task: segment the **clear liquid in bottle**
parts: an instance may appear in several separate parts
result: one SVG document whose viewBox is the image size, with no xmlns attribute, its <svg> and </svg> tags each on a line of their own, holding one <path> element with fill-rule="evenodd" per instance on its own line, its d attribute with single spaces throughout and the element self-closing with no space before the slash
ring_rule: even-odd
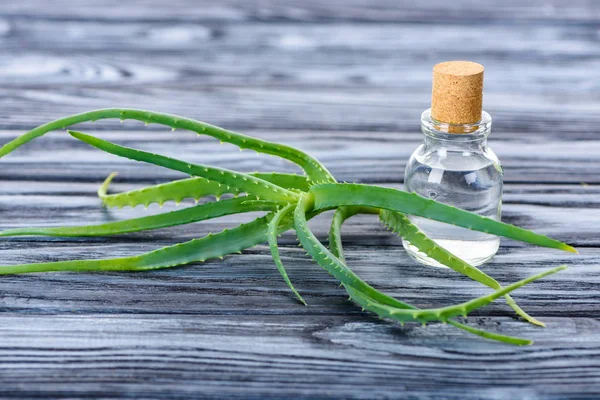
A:
<svg viewBox="0 0 600 400">
<path fill-rule="evenodd" d="M 419 147 L 412 156 L 406 169 L 405 182 L 405 190 L 416 193 L 423 197 L 431 199 L 498 220 L 500 220 L 502 188 L 502 169 L 496 156 L 489 148 L 479 147 L 482 151 L 469 151 L 469 149 L 449 148 L 431 143 Z M 480 265 L 490 260 L 498 250 L 500 241 L 496 236 L 410 215 L 410 220 L 439 245 L 474 266 Z M 404 247 L 413 258 L 422 263 L 433 266 L 443 266 L 436 261 L 428 257 L 407 241 L 403 240 Z"/>
</svg>

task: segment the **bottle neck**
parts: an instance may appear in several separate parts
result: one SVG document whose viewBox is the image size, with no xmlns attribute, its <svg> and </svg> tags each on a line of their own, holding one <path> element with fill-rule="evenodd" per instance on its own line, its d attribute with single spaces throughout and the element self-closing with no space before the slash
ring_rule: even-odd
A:
<svg viewBox="0 0 600 400">
<path fill-rule="evenodd" d="M 483 151 L 487 145 L 487 138 L 491 131 L 492 121 L 490 115 L 483 110 L 481 120 L 476 123 L 470 124 L 451 124 L 442 122 L 435 120 L 431 117 L 431 110 L 429 109 L 424 111 L 421 117 L 421 128 L 425 138 L 424 144 L 428 147 L 437 147 L 441 146 L 458 150 L 478 151 Z"/>
</svg>

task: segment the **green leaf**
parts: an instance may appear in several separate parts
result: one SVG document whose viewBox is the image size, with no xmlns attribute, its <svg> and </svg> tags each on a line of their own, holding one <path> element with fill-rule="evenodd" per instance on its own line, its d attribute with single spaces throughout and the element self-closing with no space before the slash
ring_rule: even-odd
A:
<svg viewBox="0 0 600 400">
<path fill-rule="evenodd" d="M 241 149 L 247 149 L 284 158 L 302 167 L 314 182 L 335 182 L 333 176 L 315 159 L 309 155 L 293 147 L 258 139 L 230 131 L 205 123 L 184 117 L 144 110 L 132 109 L 109 108 L 91 111 L 62 118 L 37 127 L 6 144 L 0 148 L 0 158 L 10 153 L 19 147 L 48 132 L 66 128 L 72 125 L 84 122 L 115 118 L 122 121 L 128 119 L 168 126 L 174 130 L 179 129 L 189 130 L 201 135 L 206 135 L 237 146 Z"/>
<path fill-rule="evenodd" d="M 341 261 L 345 263 L 341 235 L 341 227 L 346 220 L 357 214 L 377 214 L 379 210 L 375 209 L 355 206 L 356 207 L 341 207 L 337 208 L 332 219 L 332 222 L 330 226 L 329 237 L 329 246 L 332 254 Z"/>
<path fill-rule="evenodd" d="M 295 206 L 294 204 L 289 204 L 277 212 L 269 223 L 268 228 L 268 237 L 269 247 L 274 261 L 279 272 L 288 286 L 296 296 L 300 302 L 306 306 L 307 304 L 291 282 L 283 264 L 280 255 L 277 242 L 277 237 L 279 233 L 279 227 L 282 219 L 288 216 L 293 210 Z"/>
<path fill-rule="evenodd" d="M 251 198 L 243 197 L 242 198 L 230 199 L 218 202 L 208 203 L 170 212 L 138 218 L 119 221 L 96 225 L 48 228 L 23 228 L 1 231 L 0 236 L 11 236 L 34 235 L 72 237 L 89 237 L 121 234 L 156 229 L 182 225 L 233 214 L 258 211 L 274 211 L 281 203 L 269 201 L 262 201 Z"/>
<path fill-rule="evenodd" d="M 498 334 L 483 330 L 477 329 L 453 320 L 448 320 L 447 323 L 455 327 L 484 338 L 501 342 L 520 346 L 527 345 L 531 345 L 533 342 L 527 339 L 521 338 Z M 350 287 L 349 290 L 350 297 L 358 304 L 367 309 L 377 314 L 383 318 L 398 319 L 389 315 L 390 311 L 385 309 L 385 307 L 374 300 Z M 404 323 L 404 318 L 399 322 Z"/>
<path fill-rule="evenodd" d="M 527 278 L 507 286 L 488 295 L 482 296 L 466 302 L 446 307 L 431 309 L 414 310 L 402 309 L 378 303 L 373 303 L 369 302 L 368 296 L 358 291 L 353 287 L 348 288 L 352 296 L 357 298 L 359 303 L 364 307 L 373 310 L 380 316 L 397 320 L 401 322 L 416 321 L 423 323 L 431 321 L 448 321 L 451 317 L 466 316 L 474 310 L 480 308 L 505 295 L 529 283 L 547 276 L 561 271 L 567 268 L 566 266 L 560 266 Z"/>
<path fill-rule="evenodd" d="M 100 187 L 98 191 L 98 195 L 106 207 L 117 207 L 121 208 L 127 206 L 134 207 L 138 205 L 148 206 L 155 203 L 161 205 L 168 201 L 174 201 L 178 203 L 185 199 L 191 198 L 197 201 L 203 197 L 211 195 L 219 198 L 223 195 L 228 193 L 237 195 L 241 192 L 236 188 L 214 181 L 199 177 L 184 179 L 146 187 L 117 194 L 107 195 L 108 188 L 116 173 L 112 173 L 104 182 Z"/>
<path fill-rule="evenodd" d="M 577 252 L 574 248 L 564 243 L 516 226 L 507 224 L 431 200 L 423 198 L 413 193 L 409 193 L 394 189 L 368 185 L 354 184 L 323 184 L 313 186 L 309 193 L 313 195 L 315 209 L 328 209 L 343 206 L 365 206 L 385 209 L 418 216 L 474 230 L 505 237 L 541 246 L 573 252 Z"/>
<path fill-rule="evenodd" d="M 202 262 L 208 259 L 220 258 L 228 254 L 236 253 L 244 249 L 252 247 L 266 240 L 268 220 L 273 216 L 269 215 L 217 234 L 211 234 L 206 237 L 167 247 L 143 254 L 129 257 L 95 260 L 78 260 L 16 265 L 0 266 L 0 275 L 58 271 L 73 271 L 77 272 L 88 271 L 141 271 L 178 266 L 194 262 Z"/>
<path fill-rule="evenodd" d="M 191 198 L 197 200 L 205 196 L 214 196 L 218 198 L 227 193 L 238 195 L 241 191 L 234 187 L 226 185 L 200 177 L 196 177 L 168 182 L 116 194 L 107 194 L 109 186 L 117 173 L 112 173 L 106 179 L 98 190 L 98 195 L 107 207 L 117 207 L 121 208 L 127 206 L 134 207 L 138 205 L 148 206 L 154 203 L 163 204 L 168 201 L 180 202 L 184 199 Z M 309 181 L 307 177 L 293 174 L 273 173 L 251 173 L 250 175 L 284 188 L 305 191 L 309 190 Z"/>
<path fill-rule="evenodd" d="M 235 187 L 238 191 L 242 191 L 260 198 L 275 201 L 291 202 L 298 199 L 298 195 L 293 192 L 275 185 L 271 183 L 249 175 L 225 169 L 189 163 L 168 157 L 122 146 L 84 134 L 79 132 L 69 131 L 72 136 L 99 149 L 112 154 L 138 161 L 142 161 L 159 166 L 182 172 L 190 175 L 199 176 L 231 187 Z"/>
<path fill-rule="evenodd" d="M 301 175 L 285 173 L 270 172 L 266 173 L 260 172 L 256 172 L 249 175 L 251 175 L 264 180 L 272 183 L 278 186 L 288 189 L 294 189 L 306 192 L 310 189 L 311 183 L 310 179 L 308 177 Z"/>
</svg>

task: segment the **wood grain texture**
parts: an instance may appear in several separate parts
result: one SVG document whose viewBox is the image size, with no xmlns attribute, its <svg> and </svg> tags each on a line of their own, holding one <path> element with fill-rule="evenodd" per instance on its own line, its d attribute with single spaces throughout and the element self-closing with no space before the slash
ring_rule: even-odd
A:
<svg viewBox="0 0 600 400">
<path fill-rule="evenodd" d="M 406 160 L 421 140 L 418 117 L 429 104 L 432 65 L 450 59 L 469 59 L 486 65 L 484 108 L 495 118 L 491 144 L 505 166 L 504 220 L 564 240 L 580 249 L 579 256 L 532 247 L 504 239 L 499 254 L 484 270 L 505 284 L 566 262 L 572 268 L 518 290 L 514 297 L 524 309 L 549 324 L 545 330 L 515 320 L 509 308 L 500 300 L 468 317 L 468 324 L 502 333 L 532 338 L 535 346 L 516 348 L 479 339 L 442 324 L 401 326 L 375 318 L 349 302 L 342 288 L 299 249 L 291 231 L 282 237 L 282 258 L 292 280 L 310 306 L 300 306 L 279 275 L 264 244 L 223 260 L 145 273 L 59 273 L 1 277 L 0 284 L 0 398 L 253 398 L 596 399 L 600 391 L 600 236 L 600 6 L 592 0 L 399 2 L 390 0 L 278 1 L 70 1 L 45 2 L 29 0 L 0 2 L 0 145 L 43 122 L 89 109 L 116 106 L 145 108 L 193 117 L 256 136 L 300 147 L 323 161 L 338 179 L 401 187 Z M 160 212 L 158 207 L 104 211 L 94 191 L 109 172 L 120 171 L 113 188 L 120 191 L 181 177 L 174 172 L 122 160 L 96 151 L 56 131 L 0 160 L 0 229 L 98 223 Z M 373 217 L 359 216 L 343 228 L 348 262 L 360 276 L 384 291 L 422 307 L 446 305 L 490 292 L 449 270 L 417 266 L 403 251 L 399 239 L 385 231 Z M 202 236 L 250 220 L 250 215 L 236 215 L 186 226 L 106 238 L 3 238 L 0 242 L 0 264 L 131 255 Z M 129 146 L 232 169 L 298 171 L 294 166 L 273 157 L 263 157 L 184 132 L 130 122 L 102 121 L 77 128 Z M 330 213 L 310 222 L 318 238 L 325 241 Z"/>
</svg>

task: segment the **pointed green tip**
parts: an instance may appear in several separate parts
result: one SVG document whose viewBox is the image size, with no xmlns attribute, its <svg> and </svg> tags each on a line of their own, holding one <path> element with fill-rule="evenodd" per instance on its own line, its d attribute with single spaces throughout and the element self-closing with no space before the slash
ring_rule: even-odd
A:
<svg viewBox="0 0 600 400">
<path fill-rule="evenodd" d="M 77 131 L 67 130 L 67 133 L 71 135 L 73 137 L 79 140 L 83 141 L 87 143 L 89 139 L 94 138 L 91 136 Z"/>
<path fill-rule="evenodd" d="M 553 273 L 558 272 L 564 270 L 565 270 L 569 267 L 566 265 L 559 265 L 561 266 L 554 268 L 556 269 L 551 270 L 552 272 Z"/>
<path fill-rule="evenodd" d="M 525 316 L 520 316 L 524 319 L 531 324 L 535 326 L 540 326 L 538 327 L 546 328 L 547 327 L 545 323 L 535 318 L 528 315 L 528 318 L 523 317 Z"/>
<path fill-rule="evenodd" d="M 82 133 L 74 131 L 68 130 L 67 129 L 67 133 L 73 137 L 79 140 L 82 140 L 83 142 Z"/>
<path fill-rule="evenodd" d="M 577 254 L 579 254 L 578 250 L 573 247 L 566 244 L 563 244 L 563 246 L 561 246 L 561 249 L 565 251 Z"/>
</svg>

